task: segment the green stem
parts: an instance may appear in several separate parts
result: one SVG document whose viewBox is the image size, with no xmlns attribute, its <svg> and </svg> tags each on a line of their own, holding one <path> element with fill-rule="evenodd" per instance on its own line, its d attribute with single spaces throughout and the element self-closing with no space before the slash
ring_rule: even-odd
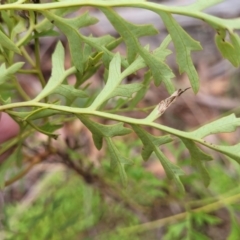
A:
<svg viewBox="0 0 240 240">
<path fill-rule="evenodd" d="M 56 110 L 75 114 L 83 114 L 101 117 L 113 120 L 127 123 L 131 125 L 132 124 L 143 125 L 155 128 L 161 130 L 179 137 L 190 139 L 203 145 L 214 150 L 220 151 L 217 147 L 217 146 L 211 144 L 199 138 L 195 138 L 194 136 L 189 133 L 158 124 L 158 123 L 151 122 L 146 120 L 147 119 L 136 119 L 128 117 L 113 114 L 90 109 L 86 108 L 80 108 L 64 106 L 57 105 L 38 102 L 34 100 L 31 101 L 23 102 L 7 104 L 7 105 L 0 106 L 0 111 L 2 111 L 15 108 L 26 107 L 38 107 L 40 108 Z"/>
<path fill-rule="evenodd" d="M 5 4 L 0 6 L 0 10 L 30 10 L 42 12 L 47 10 L 63 8 L 78 7 L 84 6 L 103 7 L 133 7 L 147 9 L 153 11 L 163 11 L 169 13 L 183 15 L 200 19 L 207 22 L 215 28 L 239 29 L 240 29 L 240 18 L 230 19 L 223 19 L 195 10 L 190 7 L 186 6 L 182 7 L 175 7 L 167 6 L 159 4 L 147 2 L 131 1 L 126 0 L 124 1 L 114 1 L 116 2 L 90 0 L 86 1 L 58 2 L 52 3 L 30 4 L 18 4 L 20 3 Z M 203 10 L 200 7 L 199 10 Z"/>
<path fill-rule="evenodd" d="M 31 99 L 23 89 L 21 85 L 19 83 L 15 77 L 13 79 L 13 83 L 15 88 L 24 100 L 28 101 L 31 100 Z"/>
<path fill-rule="evenodd" d="M 175 222 L 175 221 L 184 219 L 188 216 L 189 212 L 185 211 L 187 212 L 185 212 L 168 217 L 158 220 L 139 225 L 127 228 L 122 229 L 120 230 L 122 234 L 138 233 L 150 230 Z M 215 202 L 202 207 L 201 207 L 191 210 L 191 213 L 206 212 L 204 213 L 212 212 L 231 204 L 238 202 L 240 199 L 240 193 L 239 193 L 235 195 L 227 198 L 221 199 Z"/>
<path fill-rule="evenodd" d="M 21 50 L 21 52 L 22 54 L 32 67 L 35 68 L 35 64 L 31 57 L 29 55 L 24 47 L 22 45 Z"/>
</svg>

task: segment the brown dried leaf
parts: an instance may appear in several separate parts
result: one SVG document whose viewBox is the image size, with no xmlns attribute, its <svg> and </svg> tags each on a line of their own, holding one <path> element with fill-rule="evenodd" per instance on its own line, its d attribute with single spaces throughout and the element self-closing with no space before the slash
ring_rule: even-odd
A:
<svg viewBox="0 0 240 240">
<path fill-rule="evenodd" d="M 179 89 L 176 91 L 169 97 L 164 100 L 161 101 L 158 106 L 159 115 L 161 116 L 171 104 L 175 102 L 177 97 L 178 97 L 182 94 L 187 90 L 191 88 L 190 87 L 183 90 L 181 89 Z"/>
</svg>

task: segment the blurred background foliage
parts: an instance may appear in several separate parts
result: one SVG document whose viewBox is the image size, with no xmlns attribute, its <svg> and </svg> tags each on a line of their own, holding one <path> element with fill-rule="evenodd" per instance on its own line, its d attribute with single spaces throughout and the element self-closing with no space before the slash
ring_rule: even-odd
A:
<svg viewBox="0 0 240 240">
<path fill-rule="evenodd" d="M 118 174 L 112 172 L 109 165 L 110 160 L 108 155 L 102 160 L 100 169 L 91 166 L 87 159 L 68 148 L 68 153 L 63 155 L 64 162 L 71 161 L 75 164 L 75 168 L 83 169 L 88 176 L 80 175 L 73 169 L 66 168 L 62 163 L 56 163 L 53 158 L 51 163 L 45 163 L 33 173 L 13 185 L 5 193 L 5 204 L 2 225 L 6 234 L 4 239 L 15 239 L 20 240 L 31 239 L 93 239 L 167 239 L 228 239 L 236 239 L 239 234 L 239 210 L 240 188 L 239 184 L 240 168 L 235 162 L 227 163 L 219 157 L 209 164 L 209 172 L 213 180 L 209 187 L 205 188 L 196 172 L 191 173 L 189 157 L 185 157 L 180 144 L 175 152 L 167 145 L 166 150 L 172 151 L 179 160 L 178 164 L 188 172 L 188 176 L 182 179 L 186 189 L 186 195 L 181 195 L 159 169 L 154 175 L 150 167 L 160 165 L 153 155 L 151 163 L 143 163 L 138 153 L 130 150 L 141 144 L 132 140 L 125 144 L 119 139 L 116 144 L 121 152 L 129 153 L 134 161 L 134 165 L 127 167 L 128 183 L 127 189 L 123 189 Z M 26 188 L 28 180 L 30 187 Z M 146 228 L 143 223 L 149 223 Z M 91 178 L 96 181 L 91 182 Z"/>
</svg>

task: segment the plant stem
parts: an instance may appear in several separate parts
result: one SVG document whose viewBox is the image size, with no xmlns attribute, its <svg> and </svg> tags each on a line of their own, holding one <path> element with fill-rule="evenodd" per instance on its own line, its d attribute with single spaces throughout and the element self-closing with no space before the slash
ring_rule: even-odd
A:
<svg viewBox="0 0 240 240">
<path fill-rule="evenodd" d="M 177 14 L 197 18 L 204 21 L 208 22 L 211 26 L 217 29 L 219 27 L 225 29 L 230 29 L 232 32 L 232 29 L 240 29 L 240 18 L 230 19 L 222 19 L 199 11 L 205 9 L 200 6 L 196 9 L 189 7 L 172 7 L 159 4 L 155 3 L 134 1 L 127 1 L 129 0 L 121 1 L 110 1 L 112 2 L 106 1 L 101 1 L 88 0 L 90 1 L 85 1 L 78 2 L 80 1 L 64 2 L 47 3 L 35 4 L 22 4 L 16 3 L 0 5 L 0 10 L 30 10 L 42 12 L 53 9 L 65 8 L 86 6 L 101 7 L 133 7 L 147 9 L 155 12 L 162 11 L 173 14 Z"/>
<path fill-rule="evenodd" d="M 146 223 L 131 227 L 122 229 L 119 231 L 123 234 L 138 233 L 154 229 L 176 221 L 176 220 L 180 220 L 184 219 L 188 216 L 189 212 L 185 211 L 187 212 L 185 212 L 168 217 L 158 220 Z M 202 207 L 201 207 L 191 210 L 192 213 L 204 212 L 206 213 L 215 211 L 227 205 L 229 205 L 238 202 L 240 199 L 240 193 L 237 194 L 223 199 L 221 199 L 215 202 Z"/>
</svg>

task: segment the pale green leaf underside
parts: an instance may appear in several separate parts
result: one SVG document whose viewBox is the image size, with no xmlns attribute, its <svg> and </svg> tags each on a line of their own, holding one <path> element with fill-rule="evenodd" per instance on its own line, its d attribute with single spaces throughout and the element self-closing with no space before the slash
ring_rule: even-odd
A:
<svg viewBox="0 0 240 240">
<path fill-rule="evenodd" d="M 101 92 L 98 95 L 94 101 L 89 108 L 93 109 L 97 109 L 102 103 L 111 97 L 112 93 L 117 87 L 120 83 L 122 79 L 121 74 L 121 58 L 119 53 L 115 54 L 115 55 L 110 63 L 109 68 L 109 72 L 107 82 L 105 86 Z"/>
<path fill-rule="evenodd" d="M 161 16 L 168 31 L 171 36 L 173 42 L 176 50 L 176 54 L 177 62 L 179 66 L 179 69 L 180 73 L 186 72 L 189 78 L 192 88 L 195 93 L 197 93 L 199 89 L 199 78 L 196 70 L 193 64 L 191 57 L 191 51 L 197 51 L 202 49 L 200 43 L 191 38 L 176 21 L 171 15 L 171 14 L 163 12 L 158 11 L 158 14 Z"/>
<path fill-rule="evenodd" d="M 7 68 L 6 68 L 5 64 L 2 64 L 0 67 L 0 84 L 2 84 L 7 80 L 11 78 L 24 64 L 24 62 L 18 62 L 14 64 Z"/>
<path fill-rule="evenodd" d="M 240 118 L 236 118 L 235 114 L 232 114 L 225 117 L 219 119 L 210 123 L 204 125 L 196 130 L 191 132 L 190 134 L 196 138 L 202 138 L 211 134 L 227 132 L 232 132 L 236 130 L 236 128 L 240 126 Z"/>
<path fill-rule="evenodd" d="M 34 101 L 38 101 L 47 96 L 55 89 L 61 84 L 64 79 L 63 77 L 65 72 L 64 65 L 64 49 L 60 41 L 58 43 L 52 56 L 52 71 L 51 76 L 45 87 L 40 93 L 34 100 Z"/>
</svg>

